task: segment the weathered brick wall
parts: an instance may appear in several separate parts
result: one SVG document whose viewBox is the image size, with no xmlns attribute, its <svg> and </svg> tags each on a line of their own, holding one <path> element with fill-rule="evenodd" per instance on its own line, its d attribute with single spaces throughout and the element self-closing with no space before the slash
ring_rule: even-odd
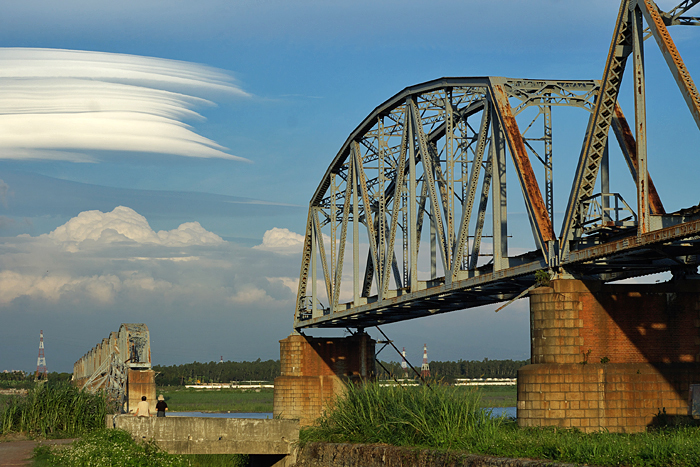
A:
<svg viewBox="0 0 700 467">
<path fill-rule="evenodd" d="M 299 419 L 302 426 L 310 425 L 321 415 L 324 408 L 337 394 L 341 393 L 347 380 L 362 380 L 373 378 L 375 374 L 374 352 L 375 343 L 367 334 L 342 338 L 313 338 L 297 334 L 293 334 L 280 342 L 281 376 L 275 379 L 275 386 L 273 404 L 273 416 L 288 419 Z"/>
<path fill-rule="evenodd" d="M 688 390 L 690 384 L 700 382 L 700 289 L 700 281 L 678 281 L 661 284 L 604 285 L 573 280 L 553 280 L 552 286 L 535 289 L 530 296 L 531 312 L 532 363 L 518 373 L 518 419 L 521 426 L 552 425 L 566 427 L 578 427 L 585 431 L 593 431 L 603 428 L 613 431 L 641 431 L 654 421 L 655 414 L 664 409 L 668 415 L 686 415 L 688 410 Z"/>
</svg>

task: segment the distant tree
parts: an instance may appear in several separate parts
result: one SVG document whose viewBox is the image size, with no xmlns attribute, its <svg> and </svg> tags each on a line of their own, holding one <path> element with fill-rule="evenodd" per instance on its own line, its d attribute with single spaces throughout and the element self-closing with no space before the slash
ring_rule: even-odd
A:
<svg viewBox="0 0 700 467">
<path fill-rule="evenodd" d="M 212 361 L 206 363 L 194 362 L 186 364 L 167 366 L 156 365 L 152 368 L 157 372 L 156 383 L 163 386 L 170 385 L 174 386 L 179 385 L 190 384 L 198 380 L 204 383 L 254 380 L 263 381 L 273 381 L 280 373 L 280 360 L 270 360 L 264 361 L 258 359 L 252 362 L 235 362 L 231 361 L 219 362 Z"/>
</svg>

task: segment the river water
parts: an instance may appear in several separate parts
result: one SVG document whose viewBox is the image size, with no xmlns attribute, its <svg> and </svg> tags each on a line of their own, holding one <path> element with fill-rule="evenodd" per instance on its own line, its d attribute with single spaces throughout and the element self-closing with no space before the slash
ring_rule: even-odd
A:
<svg viewBox="0 0 700 467">
<path fill-rule="evenodd" d="M 238 413 L 228 412 L 224 413 L 196 412 L 168 412 L 167 416 L 178 417 L 200 417 L 223 418 L 233 418 L 256 419 L 273 419 L 273 413 Z M 491 408 L 492 412 L 492 415 L 497 417 L 504 414 L 508 417 L 516 417 L 516 407 L 498 407 L 496 408 Z"/>
</svg>

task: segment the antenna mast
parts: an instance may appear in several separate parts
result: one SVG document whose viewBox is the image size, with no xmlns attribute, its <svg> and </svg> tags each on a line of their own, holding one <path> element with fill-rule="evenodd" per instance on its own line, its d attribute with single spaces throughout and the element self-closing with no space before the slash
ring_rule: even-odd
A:
<svg viewBox="0 0 700 467">
<path fill-rule="evenodd" d="M 37 362 L 37 367 L 35 375 L 35 381 L 40 382 L 44 382 L 48 380 L 48 374 L 44 352 L 43 330 L 41 330 L 40 335 L 39 350 Z"/>
</svg>

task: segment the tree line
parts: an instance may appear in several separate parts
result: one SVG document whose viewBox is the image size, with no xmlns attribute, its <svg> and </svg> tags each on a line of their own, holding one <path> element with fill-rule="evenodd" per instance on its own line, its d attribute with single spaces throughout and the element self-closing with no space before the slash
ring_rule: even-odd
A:
<svg viewBox="0 0 700 467">
<path fill-rule="evenodd" d="M 458 378 L 516 378 L 518 369 L 530 363 L 530 360 L 490 360 L 486 358 L 481 361 L 474 360 L 442 361 L 435 361 L 429 362 L 430 374 L 431 379 L 442 379 L 449 383 Z M 404 378 L 404 371 L 399 362 L 378 362 L 377 369 L 379 379 Z M 421 366 L 414 366 L 415 372 L 408 368 L 408 378 L 417 378 L 416 372 L 421 374 Z"/>
<path fill-rule="evenodd" d="M 168 366 L 156 365 L 152 367 L 156 372 L 156 384 L 160 386 L 173 386 L 189 384 L 240 381 L 273 381 L 280 373 L 280 360 L 265 360 L 258 359 L 252 362 L 244 361 L 239 362 L 231 361 L 217 362 L 213 361 L 205 363 L 195 362 L 185 364 Z"/>
<path fill-rule="evenodd" d="M 185 364 L 168 366 L 156 365 L 152 368 L 157 372 L 156 383 L 162 386 L 172 386 L 201 383 L 212 383 L 238 381 L 273 381 L 280 373 L 280 360 L 269 360 L 263 361 L 258 359 L 250 362 L 246 361 L 239 362 L 231 361 L 219 362 L 213 361 L 205 363 L 195 362 Z M 485 359 L 481 361 L 461 359 L 457 361 L 430 361 L 431 378 L 441 379 L 450 382 L 457 378 L 515 378 L 519 368 L 529 363 L 529 360 L 493 360 Z M 399 362 L 388 362 L 380 361 L 377 365 L 377 377 L 381 379 L 402 378 L 404 373 Z M 417 374 L 409 370 L 408 378 L 414 378 Z M 416 371 L 420 374 L 420 367 L 416 367 Z"/>
</svg>

